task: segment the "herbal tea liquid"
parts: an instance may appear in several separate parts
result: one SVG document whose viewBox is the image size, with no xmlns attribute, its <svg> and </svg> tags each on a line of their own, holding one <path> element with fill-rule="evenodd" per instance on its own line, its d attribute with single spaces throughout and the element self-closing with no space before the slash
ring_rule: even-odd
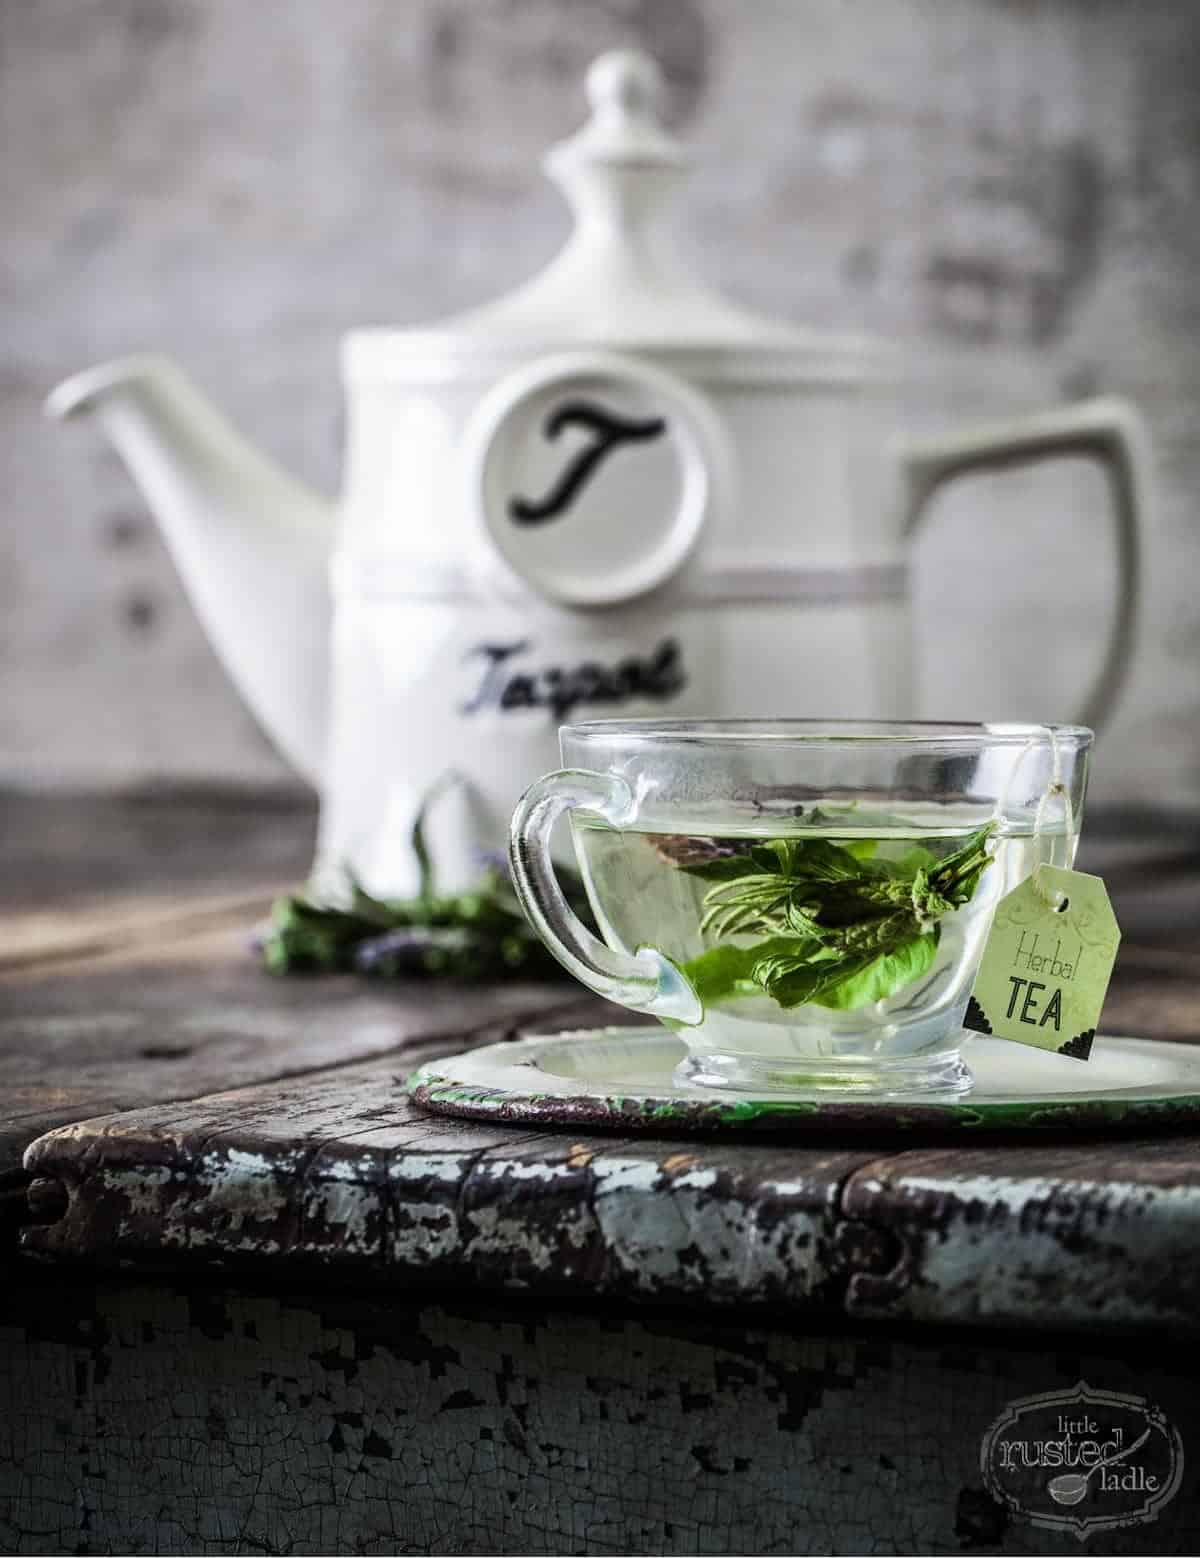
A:
<svg viewBox="0 0 1200 1558">
<path fill-rule="evenodd" d="M 1033 823 L 993 822 L 971 807 L 892 805 L 886 814 L 818 803 L 796 818 L 722 824 L 717 818 L 673 815 L 659 826 L 618 829 L 577 814 L 573 821 L 577 852 L 593 908 L 608 940 L 628 952 L 652 945 L 683 969 L 705 1006 L 703 1023 L 687 1033 L 689 1045 L 737 1054 L 868 1060 L 885 1046 L 889 1056 L 911 1055 L 956 1041 L 994 903 L 1044 859 L 1063 863 L 1064 838 L 1033 834 Z"/>
</svg>

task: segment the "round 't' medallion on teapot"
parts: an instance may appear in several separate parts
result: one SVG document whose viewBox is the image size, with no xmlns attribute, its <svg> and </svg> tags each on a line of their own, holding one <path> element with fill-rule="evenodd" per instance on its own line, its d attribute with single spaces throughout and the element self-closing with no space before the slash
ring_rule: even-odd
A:
<svg viewBox="0 0 1200 1558">
<path fill-rule="evenodd" d="M 570 607 L 612 607 L 666 585 L 694 555 L 713 513 L 728 501 L 731 456 L 721 423 L 704 398 L 683 381 L 633 357 L 598 353 L 578 353 L 549 359 L 505 377 L 485 397 L 464 434 L 465 501 L 478 529 L 477 564 L 482 589 L 518 595 L 522 592 Z"/>
</svg>

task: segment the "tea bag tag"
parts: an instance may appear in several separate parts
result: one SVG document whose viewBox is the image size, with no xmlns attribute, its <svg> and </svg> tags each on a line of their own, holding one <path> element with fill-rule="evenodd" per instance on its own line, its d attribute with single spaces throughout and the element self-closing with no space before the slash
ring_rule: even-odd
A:
<svg viewBox="0 0 1200 1558">
<path fill-rule="evenodd" d="M 1102 878 L 1044 864 L 997 903 L 965 1019 L 967 1029 L 1053 1051 L 1085 1061 L 1089 1056 L 1121 936 Z"/>
</svg>

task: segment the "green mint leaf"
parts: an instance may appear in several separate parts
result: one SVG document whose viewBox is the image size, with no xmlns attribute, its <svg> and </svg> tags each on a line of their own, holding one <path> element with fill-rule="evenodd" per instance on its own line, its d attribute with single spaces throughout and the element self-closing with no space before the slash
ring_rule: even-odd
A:
<svg viewBox="0 0 1200 1558">
<path fill-rule="evenodd" d="M 785 877 L 794 875 L 795 863 L 800 847 L 799 841 L 781 838 L 766 840 L 753 846 L 750 851 L 751 858 L 758 871 Z"/>
<path fill-rule="evenodd" d="M 731 882 L 716 884 L 705 896 L 700 931 L 720 936 L 761 932 L 769 934 L 786 928 L 786 915 L 792 890 L 786 879 L 771 874 L 757 874 Z"/>
<path fill-rule="evenodd" d="M 715 882 L 727 882 L 755 874 L 759 871 L 759 866 L 747 855 L 716 856 L 710 860 L 681 865 L 680 869 L 689 875 Z"/>
<path fill-rule="evenodd" d="M 891 951 L 884 952 L 848 970 L 841 979 L 832 982 L 812 997 L 820 1005 L 833 1010 L 854 1010 L 891 997 L 929 971 L 935 958 L 939 937 L 934 930 L 910 939 Z"/>
<path fill-rule="evenodd" d="M 825 938 L 826 932 L 816 916 L 815 907 L 811 902 L 801 901 L 794 895 L 788 903 L 784 916 L 788 930 L 795 936 L 820 942 Z"/>
<path fill-rule="evenodd" d="M 983 871 L 990 862 L 991 857 L 987 850 L 987 842 L 997 826 L 992 820 L 970 837 L 959 850 L 943 858 L 929 874 L 931 885 L 943 896 L 959 906 L 967 902 L 973 895 Z"/>
<path fill-rule="evenodd" d="M 736 947 L 730 944 L 721 944 L 680 965 L 681 970 L 690 983 L 702 1005 L 707 1009 L 742 993 L 757 993 L 751 977 L 757 949 Z"/>
<path fill-rule="evenodd" d="M 820 882 L 853 881 L 862 879 L 866 874 L 863 861 L 850 850 L 826 840 L 815 839 L 804 841 L 802 850 L 798 852 L 795 867 L 795 873 Z"/>
<path fill-rule="evenodd" d="M 760 995 L 768 979 L 783 976 L 806 963 L 810 956 L 816 959 L 836 962 L 840 955 L 802 938 L 784 936 L 771 938 L 744 948 L 725 943 L 712 948 L 681 965 L 681 969 L 706 1008 L 739 996 Z"/>
<path fill-rule="evenodd" d="M 792 952 L 782 951 L 762 957 L 755 963 L 754 972 L 756 983 L 782 1007 L 788 1009 L 815 1001 L 825 989 L 839 981 L 854 964 L 837 950 L 816 944 L 797 942 Z"/>
<path fill-rule="evenodd" d="M 803 969 L 820 968 L 826 973 L 829 967 L 842 961 L 842 955 L 837 949 L 827 947 L 818 941 L 802 938 L 775 938 L 750 949 L 754 956 L 752 976 L 757 983 L 765 988 Z"/>
<path fill-rule="evenodd" d="M 911 908 L 913 899 L 913 883 L 909 880 L 898 880 L 882 877 L 849 884 L 831 884 L 821 889 L 818 896 L 812 888 L 804 896 L 816 910 L 823 925 L 836 927 L 887 914 L 899 908 Z"/>
<path fill-rule="evenodd" d="M 752 857 L 766 869 L 775 870 L 783 876 L 821 882 L 851 881 L 863 876 L 863 866 L 853 853 L 825 839 L 781 839 L 767 841 L 751 850 Z"/>
<path fill-rule="evenodd" d="M 920 930 L 919 923 L 908 908 L 860 919 L 849 924 L 824 929 L 824 940 L 844 957 L 871 957 L 890 950 Z"/>
<path fill-rule="evenodd" d="M 300 896 L 288 896 L 274 901 L 270 922 L 262 938 L 261 949 L 263 960 L 269 971 L 278 974 L 297 972 L 338 972 L 350 966 L 355 944 L 378 929 L 377 924 L 356 914 L 323 908 Z"/>
</svg>

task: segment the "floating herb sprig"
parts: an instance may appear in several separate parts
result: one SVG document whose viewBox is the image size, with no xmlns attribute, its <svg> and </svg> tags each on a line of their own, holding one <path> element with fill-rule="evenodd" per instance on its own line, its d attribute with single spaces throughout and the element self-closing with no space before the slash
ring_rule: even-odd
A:
<svg viewBox="0 0 1200 1558">
<path fill-rule="evenodd" d="M 767 995 L 785 1009 L 808 1003 L 850 1011 L 890 997 L 927 972 L 934 962 L 943 917 L 970 901 L 991 858 L 986 845 L 996 824 L 988 823 L 951 854 L 937 860 L 929 850 L 916 845 L 897 860 L 876 858 L 877 843 L 871 839 L 840 845 L 825 839 L 774 838 L 732 854 L 724 846 L 707 859 L 680 859 L 680 870 L 713 883 L 703 898 L 701 931 L 719 937 L 761 937 L 749 947 L 722 942 L 682 966 L 706 1006 L 740 995 Z"/>
</svg>

